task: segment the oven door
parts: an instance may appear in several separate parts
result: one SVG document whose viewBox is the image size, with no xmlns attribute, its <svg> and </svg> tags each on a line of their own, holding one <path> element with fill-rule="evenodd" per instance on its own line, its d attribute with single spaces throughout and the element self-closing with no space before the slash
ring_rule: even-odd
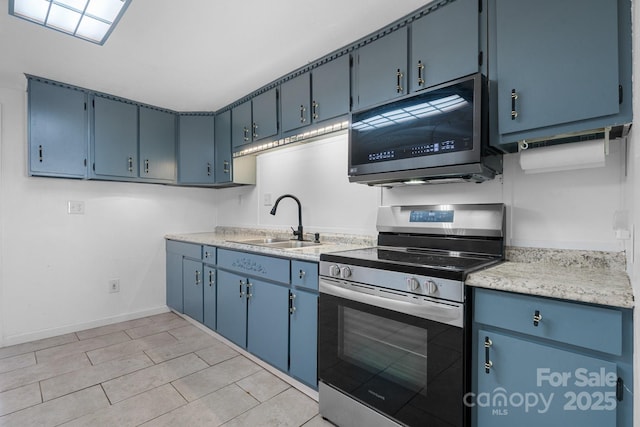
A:
<svg viewBox="0 0 640 427">
<path fill-rule="evenodd" d="M 469 412 L 463 405 L 463 394 L 467 391 L 466 382 L 468 366 L 465 360 L 466 340 L 463 328 L 418 316 L 415 307 L 400 311 L 403 304 L 411 304 L 394 298 L 387 300 L 377 295 L 372 295 L 369 287 L 349 284 L 329 278 L 321 278 L 319 304 L 319 355 L 318 368 L 320 383 L 320 408 L 322 416 L 341 426 L 362 425 L 363 419 L 356 419 L 362 406 L 367 406 L 366 411 L 383 415 L 401 425 L 414 426 L 463 426 Z M 463 304 L 446 302 L 441 311 L 430 303 L 425 308 L 436 313 L 436 319 L 444 316 L 464 317 Z M 327 394 L 329 405 L 323 402 L 323 394 Z M 332 403 L 337 391 L 339 403 Z M 383 307 L 388 303 L 392 309 Z M 451 313 L 452 307 L 458 314 Z M 364 292 L 357 291 L 361 286 Z"/>
</svg>

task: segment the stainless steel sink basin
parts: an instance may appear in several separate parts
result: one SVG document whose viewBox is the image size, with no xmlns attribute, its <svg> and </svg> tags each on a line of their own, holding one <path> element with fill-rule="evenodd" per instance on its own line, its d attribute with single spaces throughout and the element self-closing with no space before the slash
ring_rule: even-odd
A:
<svg viewBox="0 0 640 427">
<path fill-rule="evenodd" d="M 303 241 L 287 239 L 269 238 L 256 238 L 258 239 L 236 240 L 229 240 L 230 242 L 250 245 L 254 245 L 263 247 L 267 247 L 283 249 L 290 249 L 307 247 L 312 246 L 318 246 L 323 244 L 319 242 L 307 241 Z"/>
</svg>

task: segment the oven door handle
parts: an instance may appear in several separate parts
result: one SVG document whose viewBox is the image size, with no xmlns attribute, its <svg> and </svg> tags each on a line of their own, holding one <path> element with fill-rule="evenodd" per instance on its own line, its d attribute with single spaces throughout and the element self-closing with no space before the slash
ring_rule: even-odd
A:
<svg viewBox="0 0 640 427">
<path fill-rule="evenodd" d="M 464 312 L 462 304 L 453 302 L 441 303 L 420 298 L 419 303 L 399 300 L 358 291 L 357 289 L 349 288 L 331 283 L 328 279 L 321 278 L 319 282 L 319 291 L 333 296 L 366 304 L 438 322 L 462 328 L 464 319 Z"/>
</svg>

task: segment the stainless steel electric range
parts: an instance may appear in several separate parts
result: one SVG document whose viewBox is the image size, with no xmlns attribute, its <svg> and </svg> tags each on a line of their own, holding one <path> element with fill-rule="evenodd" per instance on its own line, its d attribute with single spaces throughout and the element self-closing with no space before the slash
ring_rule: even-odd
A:
<svg viewBox="0 0 640 427">
<path fill-rule="evenodd" d="M 503 204 L 384 206 L 379 208 L 377 221 L 378 247 L 322 254 L 320 260 L 320 277 L 318 363 L 320 413 L 324 418 L 341 427 L 360 426 L 467 426 L 469 421 L 469 409 L 463 405 L 463 395 L 469 390 L 470 361 L 467 356 L 470 352 L 469 299 L 463 283 L 468 273 L 499 263 L 504 257 L 505 209 Z"/>
</svg>

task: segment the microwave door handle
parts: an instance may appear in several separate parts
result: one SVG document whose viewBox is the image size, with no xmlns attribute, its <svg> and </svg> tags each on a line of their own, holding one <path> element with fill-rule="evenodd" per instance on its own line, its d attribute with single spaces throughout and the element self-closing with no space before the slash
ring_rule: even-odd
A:
<svg viewBox="0 0 640 427">
<path fill-rule="evenodd" d="M 319 283 L 319 289 L 320 293 L 326 293 L 344 299 L 351 300 L 402 313 L 407 314 L 442 323 L 449 324 L 453 326 L 463 327 L 463 310 L 462 305 L 453 303 L 440 303 L 427 300 L 421 299 L 419 303 L 415 303 L 388 298 L 338 286 L 331 283 L 325 279 L 321 279 Z"/>
</svg>

